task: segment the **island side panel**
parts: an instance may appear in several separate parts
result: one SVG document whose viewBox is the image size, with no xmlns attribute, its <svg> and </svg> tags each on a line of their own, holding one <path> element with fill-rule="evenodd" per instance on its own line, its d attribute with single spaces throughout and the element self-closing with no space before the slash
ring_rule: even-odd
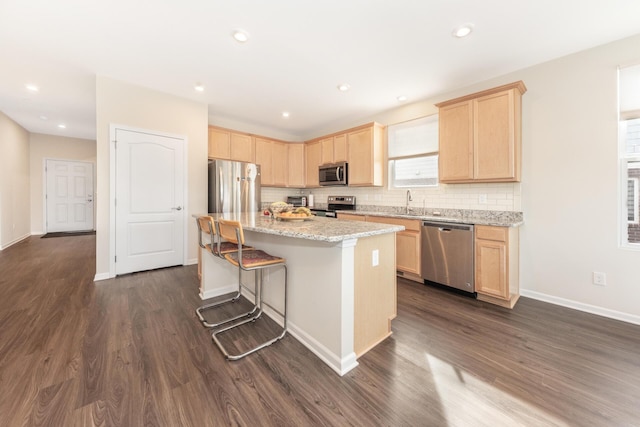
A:
<svg viewBox="0 0 640 427">
<path fill-rule="evenodd" d="M 396 317 L 397 311 L 395 244 L 396 244 L 395 233 L 386 234 L 359 239 L 355 249 L 355 274 L 354 349 L 357 357 L 359 357 L 391 335 L 391 320 Z M 378 265 L 373 265 L 374 251 L 378 251 L 377 259 Z"/>
<path fill-rule="evenodd" d="M 246 243 L 287 259 L 288 270 L 288 323 L 290 333 L 294 336 L 339 374 L 343 375 L 357 365 L 353 348 L 353 308 L 354 276 L 353 271 L 355 239 L 334 243 L 266 234 L 245 230 Z M 275 270 L 266 276 L 263 296 L 266 303 L 277 310 L 282 311 L 283 283 L 282 271 Z M 264 311 L 278 322 L 278 317 L 267 307 Z"/>
</svg>

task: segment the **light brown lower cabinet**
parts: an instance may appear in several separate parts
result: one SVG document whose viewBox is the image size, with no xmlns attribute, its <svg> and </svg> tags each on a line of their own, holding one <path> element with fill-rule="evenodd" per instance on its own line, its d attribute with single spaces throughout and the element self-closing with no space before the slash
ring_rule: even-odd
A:
<svg viewBox="0 0 640 427">
<path fill-rule="evenodd" d="M 515 227 L 477 226 L 475 228 L 475 286 L 478 299 L 512 309 L 519 297 L 519 229 Z"/>
<path fill-rule="evenodd" d="M 415 220 L 391 217 L 386 217 L 366 215 L 348 214 L 338 212 L 338 218 L 342 219 L 380 223 L 405 226 L 405 230 L 396 233 L 396 270 L 400 276 L 422 283 L 421 270 L 421 243 L 420 220 Z"/>
</svg>

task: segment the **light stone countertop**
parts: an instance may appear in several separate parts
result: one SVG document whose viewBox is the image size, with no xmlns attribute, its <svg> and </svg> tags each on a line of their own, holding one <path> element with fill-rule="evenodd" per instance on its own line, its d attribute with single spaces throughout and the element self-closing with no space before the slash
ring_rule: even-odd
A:
<svg viewBox="0 0 640 427">
<path fill-rule="evenodd" d="M 350 239 L 355 239 L 405 230 L 404 226 L 353 221 L 345 221 L 333 218 L 315 217 L 302 221 L 291 221 L 274 219 L 259 213 L 251 212 L 249 213 L 220 213 L 208 214 L 216 220 L 221 218 L 240 221 L 244 230 L 281 236 L 328 242 L 339 242 Z"/>
<path fill-rule="evenodd" d="M 432 212 L 421 212 L 416 209 L 409 214 L 390 211 L 377 211 L 361 210 L 359 209 L 355 211 L 343 211 L 347 214 L 399 218 L 404 219 L 433 221 L 479 225 L 484 225 L 508 227 L 517 227 L 522 226 L 523 222 L 521 213 L 493 211 L 474 211 L 446 210 L 440 215 L 433 215 Z"/>
</svg>

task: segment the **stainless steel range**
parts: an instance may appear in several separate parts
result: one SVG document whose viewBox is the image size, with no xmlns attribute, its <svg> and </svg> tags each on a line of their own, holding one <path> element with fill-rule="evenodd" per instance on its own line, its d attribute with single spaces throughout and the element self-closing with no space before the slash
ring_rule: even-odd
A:
<svg viewBox="0 0 640 427">
<path fill-rule="evenodd" d="M 327 217 L 336 218 L 337 216 L 337 211 L 346 210 L 356 210 L 356 196 L 328 196 L 327 203 L 327 209 L 312 209 L 310 210 L 318 216 L 323 216 Z"/>
</svg>

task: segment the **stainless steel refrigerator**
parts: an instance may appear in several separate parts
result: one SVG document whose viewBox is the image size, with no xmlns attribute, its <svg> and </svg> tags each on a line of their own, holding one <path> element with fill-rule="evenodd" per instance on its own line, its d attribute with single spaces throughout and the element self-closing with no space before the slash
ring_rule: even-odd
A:
<svg viewBox="0 0 640 427">
<path fill-rule="evenodd" d="M 260 166 L 256 164 L 224 160 L 210 159 L 208 165 L 208 179 L 209 183 L 208 194 L 208 213 L 225 213 L 256 212 L 261 210 L 261 189 Z"/>
</svg>

